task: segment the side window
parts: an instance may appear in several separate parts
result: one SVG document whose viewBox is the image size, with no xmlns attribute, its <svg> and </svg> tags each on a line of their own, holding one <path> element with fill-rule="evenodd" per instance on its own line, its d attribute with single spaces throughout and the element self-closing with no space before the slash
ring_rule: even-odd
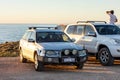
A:
<svg viewBox="0 0 120 80">
<path fill-rule="evenodd" d="M 35 39 L 35 32 L 31 32 L 31 34 L 29 38 L 28 39 L 36 40 Z"/>
<path fill-rule="evenodd" d="M 94 29 L 90 26 L 86 26 L 85 29 L 85 35 L 88 35 L 89 32 L 94 32 Z"/>
<path fill-rule="evenodd" d="M 67 30 L 68 35 L 69 34 L 73 34 L 75 30 L 75 26 L 73 25 L 71 26 L 69 26 Z"/>
<path fill-rule="evenodd" d="M 27 33 L 26 31 L 22 38 L 25 39 L 28 34 L 28 30 Z"/>
<path fill-rule="evenodd" d="M 84 28 L 84 26 L 82 25 L 72 25 L 71 27 L 70 25 L 67 31 L 68 35 L 69 34 L 82 35 Z"/>
<path fill-rule="evenodd" d="M 82 35 L 84 30 L 84 26 L 83 25 L 80 25 L 76 26 L 75 34 L 80 35 Z"/>
<path fill-rule="evenodd" d="M 28 31 L 24 34 L 23 38 L 24 40 L 28 40 L 28 39 L 31 34 L 31 33 L 32 32 Z"/>
</svg>

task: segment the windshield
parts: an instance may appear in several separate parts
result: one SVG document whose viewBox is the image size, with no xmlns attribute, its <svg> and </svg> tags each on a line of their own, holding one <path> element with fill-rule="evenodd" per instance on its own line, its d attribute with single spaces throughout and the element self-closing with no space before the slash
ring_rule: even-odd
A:
<svg viewBox="0 0 120 80">
<path fill-rule="evenodd" d="M 36 40 L 38 43 L 41 42 L 71 42 L 71 40 L 65 33 L 61 32 L 37 32 L 36 36 Z"/>
<path fill-rule="evenodd" d="M 113 35 L 120 34 L 120 28 L 118 26 L 114 25 L 95 25 L 97 32 L 101 35 Z"/>
</svg>

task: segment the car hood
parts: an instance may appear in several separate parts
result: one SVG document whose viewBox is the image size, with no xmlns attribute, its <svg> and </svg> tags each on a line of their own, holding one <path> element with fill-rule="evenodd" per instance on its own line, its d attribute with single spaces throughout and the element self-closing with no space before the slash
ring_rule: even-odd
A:
<svg viewBox="0 0 120 80">
<path fill-rule="evenodd" d="M 82 48 L 82 47 L 74 43 L 70 42 L 48 42 L 46 43 L 39 43 L 40 47 L 41 46 L 46 50 L 57 50 L 70 49 L 74 49 L 81 50 Z"/>
</svg>

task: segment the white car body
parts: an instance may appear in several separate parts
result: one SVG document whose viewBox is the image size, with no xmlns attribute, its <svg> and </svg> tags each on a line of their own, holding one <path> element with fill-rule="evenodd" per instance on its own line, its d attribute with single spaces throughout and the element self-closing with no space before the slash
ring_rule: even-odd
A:
<svg viewBox="0 0 120 80">
<path fill-rule="evenodd" d="M 87 48 L 88 53 L 92 53 L 92 54 L 96 55 L 97 58 L 99 54 L 98 54 L 101 48 L 101 47 L 105 47 L 108 48 L 109 52 L 110 50 L 110 54 L 114 59 L 116 58 L 120 58 L 120 34 L 116 34 L 102 35 L 98 33 L 100 32 L 98 32 L 96 27 L 94 27 L 98 25 L 99 27 L 100 25 L 105 26 L 115 26 L 113 25 L 105 24 L 101 23 L 103 24 L 98 23 L 100 24 L 90 23 L 86 23 L 82 22 L 84 23 L 73 24 L 67 25 L 67 26 L 64 32 L 72 38 L 75 38 L 76 39 L 75 43 L 76 43 L 83 46 L 86 50 Z M 79 35 L 78 33 L 77 35 L 73 33 L 74 34 L 69 33 L 69 31 L 68 31 L 70 28 L 71 26 L 71 30 L 72 29 L 71 25 L 72 26 L 76 27 L 81 28 L 77 26 L 82 26 L 84 29 L 83 28 L 83 33 Z M 92 35 L 89 35 L 89 32 L 88 35 L 85 35 L 85 30 L 87 31 L 86 26 L 91 27 L 92 31 L 96 34 Z M 77 30 L 76 28 L 76 32 L 77 34 Z"/>
<path fill-rule="evenodd" d="M 20 41 L 20 46 L 19 44 L 20 50 L 20 61 L 22 62 L 26 62 L 26 60 L 29 60 L 35 63 L 35 70 L 39 71 L 42 70 L 43 70 L 44 65 L 51 64 L 68 64 L 73 65 L 73 64 L 77 66 L 77 68 L 81 68 L 81 69 L 83 68 L 83 64 L 86 62 L 87 58 L 86 50 L 84 49 L 80 46 L 76 44 L 63 32 L 59 30 L 55 30 L 49 29 L 51 27 L 48 27 L 48 29 L 36 29 L 35 27 L 33 28 L 28 29 L 23 37 Z M 40 26 L 39 28 L 41 28 Z M 43 26 L 42 28 L 44 28 Z"/>
</svg>

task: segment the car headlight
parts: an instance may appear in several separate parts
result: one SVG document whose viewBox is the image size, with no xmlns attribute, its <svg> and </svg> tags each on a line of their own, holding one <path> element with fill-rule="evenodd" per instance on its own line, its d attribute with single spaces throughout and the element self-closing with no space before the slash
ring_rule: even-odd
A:
<svg viewBox="0 0 120 80">
<path fill-rule="evenodd" d="M 53 51 L 46 51 L 46 54 L 49 55 L 54 55 L 56 53 Z"/>
<path fill-rule="evenodd" d="M 85 56 L 86 54 L 86 50 L 82 50 L 78 52 L 79 56 Z"/>
<path fill-rule="evenodd" d="M 59 55 L 59 51 L 46 51 L 46 56 L 50 56 L 48 57 L 53 56 L 51 57 L 56 56 L 58 57 Z"/>
<path fill-rule="evenodd" d="M 78 54 L 77 53 L 77 50 L 73 50 L 72 53 L 74 55 Z"/>
<path fill-rule="evenodd" d="M 69 50 L 65 50 L 64 53 L 66 55 L 67 55 L 71 52 Z"/>
</svg>

